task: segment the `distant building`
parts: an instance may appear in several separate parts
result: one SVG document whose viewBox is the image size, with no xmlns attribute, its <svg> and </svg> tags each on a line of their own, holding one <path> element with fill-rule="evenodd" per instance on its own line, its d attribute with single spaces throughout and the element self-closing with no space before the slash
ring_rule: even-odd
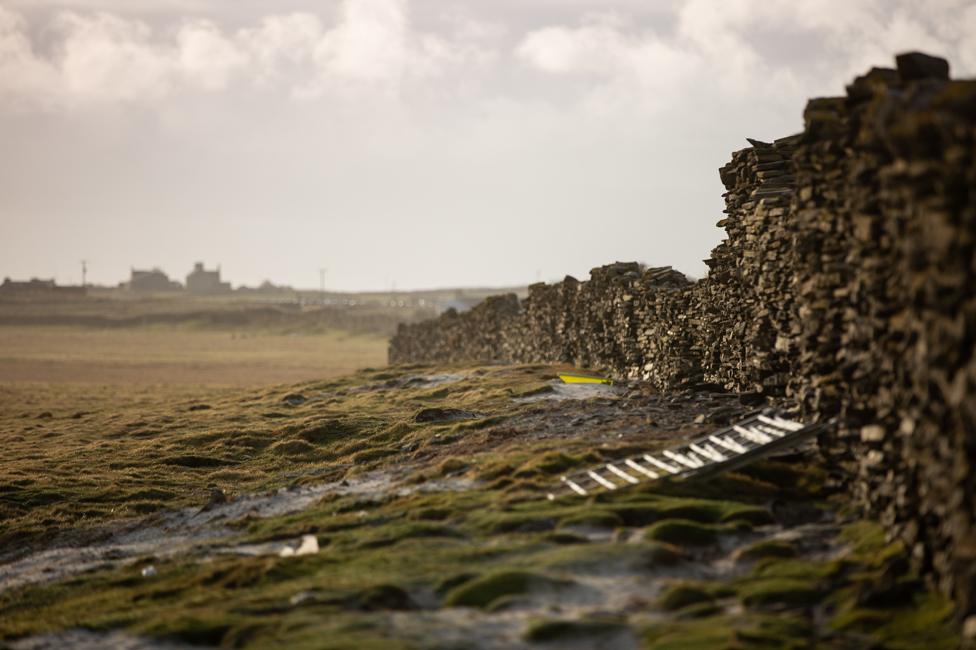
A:
<svg viewBox="0 0 976 650">
<path fill-rule="evenodd" d="M 266 279 L 262 284 L 257 287 L 252 287 L 240 286 L 234 292 L 260 294 L 290 294 L 295 292 L 295 289 L 290 286 L 284 285 L 276 285 Z"/>
<path fill-rule="evenodd" d="M 124 284 L 126 288 L 132 291 L 146 292 L 169 291 L 178 291 L 182 289 L 182 285 L 176 281 L 170 280 L 166 274 L 158 268 L 154 268 L 150 270 L 143 270 L 131 269 L 131 273 L 129 282 Z"/>
<path fill-rule="evenodd" d="M 33 278 L 27 281 L 15 281 L 6 276 L 0 287 L 0 293 L 14 295 L 28 295 L 41 294 L 46 295 L 55 294 L 59 296 L 68 295 L 84 296 L 86 293 L 85 288 L 80 286 L 57 286 L 55 280 L 52 279 L 48 280 Z"/>
<path fill-rule="evenodd" d="M 194 266 L 193 271 L 186 276 L 186 288 L 189 293 L 202 295 L 211 294 L 227 293 L 231 291 L 231 284 L 220 280 L 220 271 L 219 267 L 215 270 L 211 271 L 205 270 L 203 262 L 197 262 Z"/>
</svg>

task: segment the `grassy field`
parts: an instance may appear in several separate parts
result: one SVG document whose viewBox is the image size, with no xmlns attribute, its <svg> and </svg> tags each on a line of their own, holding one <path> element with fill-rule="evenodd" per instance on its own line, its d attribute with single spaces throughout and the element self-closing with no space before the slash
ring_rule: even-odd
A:
<svg viewBox="0 0 976 650">
<path fill-rule="evenodd" d="M 130 386 L 154 386 L 163 391 L 188 392 L 202 387 L 257 386 L 339 376 L 360 368 L 386 365 L 386 342 L 398 322 L 430 317 L 430 310 L 379 303 L 338 306 L 291 303 L 276 304 L 260 300 L 226 296 L 211 297 L 175 296 L 149 297 L 121 292 L 80 299 L 25 298 L 0 300 L 0 382 L 9 388 L 23 384 L 74 384 Z"/>
<path fill-rule="evenodd" d="M 0 591 L 0 644 L 26 636 L 80 629 L 109 645 L 100 634 L 113 630 L 207 646 L 271 648 L 660 648 L 956 648 L 959 640 L 949 603 L 925 591 L 907 567 L 905 548 L 886 542 L 878 526 L 839 517 L 847 498 L 823 489 L 824 472 L 810 456 L 765 462 L 700 483 L 658 484 L 588 498 L 545 498 L 562 473 L 660 446 L 702 430 L 695 415 L 744 410 L 727 396 L 665 395 L 616 389 L 589 400 L 547 400 L 557 368 L 546 366 L 468 368 L 403 367 L 365 371 L 338 379 L 259 389 L 221 389 L 206 398 L 174 399 L 135 387 L 97 393 L 66 384 L 39 392 L 31 405 L 4 404 L 0 433 L 0 517 L 4 522 L 0 582 L 34 571 L 65 568 L 64 557 L 84 565 L 56 580 L 50 574 Z M 305 556 L 282 556 L 304 536 L 314 536 L 320 551 Z M 68 647 L 79 632 L 50 638 L 45 647 Z M 284 511 L 267 508 L 290 500 L 297 505 Z"/>
<path fill-rule="evenodd" d="M 102 329 L 77 326 L 0 326 L 0 383 L 11 385 L 25 382 L 136 385 L 164 385 L 182 391 L 199 386 L 255 386 L 339 376 L 363 367 L 386 365 L 386 339 L 377 335 L 356 335 L 334 331 L 311 334 L 288 334 L 250 329 L 237 330 L 155 326 Z"/>
</svg>

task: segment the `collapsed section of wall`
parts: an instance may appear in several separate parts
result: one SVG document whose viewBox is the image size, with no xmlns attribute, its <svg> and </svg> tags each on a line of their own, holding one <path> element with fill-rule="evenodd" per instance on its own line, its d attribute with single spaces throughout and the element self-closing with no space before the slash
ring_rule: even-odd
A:
<svg viewBox="0 0 976 650">
<path fill-rule="evenodd" d="M 710 254 L 708 277 L 695 283 L 669 268 L 650 269 L 619 263 L 593 270 L 589 282 L 568 278 L 555 285 L 534 284 L 524 302 L 512 295 L 492 298 L 465 314 L 450 312 L 433 321 L 400 327 L 390 346 L 390 362 L 567 362 L 649 380 L 663 390 L 710 382 L 738 391 L 756 391 L 792 397 L 813 417 L 840 416 L 841 428 L 820 447 L 863 504 L 911 548 L 915 561 L 958 599 L 962 613 L 976 613 L 976 303 L 976 81 L 949 81 L 946 61 L 920 54 L 899 55 L 896 69 L 873 69 L 850 84 L 844 97 L 814 99 L 806 106 L 804 132 L 770 143 L 753 141 L 720 170 L 726 193 L 725 241 Z"/>
</svg>

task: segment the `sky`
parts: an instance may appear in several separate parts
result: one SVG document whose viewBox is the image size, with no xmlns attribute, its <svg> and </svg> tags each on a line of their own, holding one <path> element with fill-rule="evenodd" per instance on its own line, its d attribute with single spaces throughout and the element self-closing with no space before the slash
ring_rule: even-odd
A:
<svg viewBox="0 0 976 650">
<path fill-rule="evenodd" d="M 264 281 L 314 288 L 324 267 L 327 289 L 351 291 L 469 286 L 506 286 L 586 276 L 590 268 L 620 260 L 672 266 L 695 277 L 705 274 L 703 260 L 721 239 L 722 188 L 717 171 L 749 137 L 768 140 L 800 131 L 804 104 L 809 97 L 842 94 L 846 83 L 872 66 L 892 66 L 895 53 L 917 49 L 949 58 L 953 77 L 976 77 L 976 1 L 965 0 L 456 0 L 0 0 L 0 278 L 54 277 L 62 284 L 80 283 L 80 260 L 89 260 L 89 282 L 116 285 L 133 268 L 159 267 L 180 280 L 197 260 L 216 267 L 236 286 Z"/>
</svg>

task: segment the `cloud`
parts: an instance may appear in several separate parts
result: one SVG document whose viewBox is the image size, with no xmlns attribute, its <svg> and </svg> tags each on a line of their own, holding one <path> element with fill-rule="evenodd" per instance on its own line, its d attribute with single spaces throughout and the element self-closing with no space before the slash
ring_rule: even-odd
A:
<svg viewBox="0 0 976 650">
<path fill-rule="evenodd" d="M 827 91 L 840 93 L 844 81 L 874 65 L 890 65 L 894 54 L 914 48 L 948 56 L 956 65 L 956 75 L 976 72 L 976 46 L 970 34 L 976 21 L 976 7 L 952 0 L 943 0 L 941 11 L 906 0 L 796 0 L 786 3 L 757 0 L 727 0 L 719 4 L 708 0 L 686 0 L 677 6 L 673 26 L 665 31 L 652 31 L 631 18 L 615 14 L 587 15 L 575 25 L 550 25 L 529 31 L 515 48 L 517 58 L 538 72 L 567 80 L 580 75 L 589 81 L 583 88 L 586 104 L 603 108 L 639 105 L 642 110 L 666 107 L 679 108 L 695 101 L 775 102 Z"/>
<path fill-rule="evenodd" d="M 341 5 L 338 22 L 334 28 L 324 33 L 315 45 L 312 57 L 316 65 L 317 77 L 300 90 L 304 96 L 314 96 L 351 83 L 395 93 L 405 81 L 437 76 L 453 63 L 461 63 L 454 56 L 461 50 L 447 39 L 436 35 L 417 32 L 410 28 L 407 0 L 348 0 Z"/>
<path fill-rule="evenodd" d="M 22 105 L 26 98 L 43 103 L 47 103 L 51 90 L 58 80 L 58 73 L 53 67 L 36 56 L 31 41 L 27 36 L 25 21 L 18 15 L 0 6 L 0 97 L 8 104 Z"/>
<path fill-rule="evenodd" d="M 267 16 L 263 18 L 257 26 L 240 30 L 237 36 L 250 56 L 251 72 L 255 79 L 262 81 L 271 81 L 286 75 L 294 69 L 310 65 L 313 61 L 316 48 L 323 37 L 325 30 L 320 18 L 313 14 L 301 12 Z"/>
<path fill-rule="evenodd" d="M 58 18 L 56 28 L 61 38 L 56 68 L 65 94 L 79 98 L 112 101 L 125 101 L 142 98 L 155 99 L 167 92 L 173 82 L 173 75 L 180 59 L 150 41 L 151 32 L 148 26 L 138 21 L 130 21 L 108 14 L 101 13 L 90 15 L 67 13 Z"/>
<path fill-rule="evenodd" d="M 207 90 L 216 91 L 224 88 L 249 64 L 249 56 L 239 45 L 223 35 L 217 26 L 210 22 L 201 20 L 183 25 L 179 30 L 176 37 L 176 49 L 178 53 L 177 70 L 188 82 Z"/>
<path fill-rule="evenodd" d="M 469 43 L 411 28 L 406 0 L 342 0 L 336 23 L 327 30 L 317 15 L 301 12 L 265 16 L 255 25 L 231 33 L 209 20 L 193 19 L 169 29 L 154 28 L 140 20 L 106 12 L 61 11 L 44 30 L 55 38 L 48 56 L 40 55 L 28 35 L 31 30 L 22 16 L 0 7 L 0 93 L 24 103 L 67 106 L 127 102 L 153 102 L 180 91 L 218 92 L 238 84 L 285 89 L 286 93 L 306 98 L 363 87 L 394 95 L 406 81 L 434 78 L 448 70 L 457 70 L 482 53 Z"/>
<path fill-rule="evenodd" d="M 637 98 L 645 109 L 672 101 L 683 85 L 695 80 L 702 63 L 700 54 L 692 50 L 677 47 L 653 33 L 635 28 L 631 29 L 625 21 L 614 15 L 591 15 L 578 27 L 552 26 L 529 32 L 516 49 L 516 56 L 529 65 L 546 73 L 567 77 L 582 76 L 592 100 L 628 101 Z M 593 78 L 607 82 L 602 86 L 593 86 Z"/>
</svg>

